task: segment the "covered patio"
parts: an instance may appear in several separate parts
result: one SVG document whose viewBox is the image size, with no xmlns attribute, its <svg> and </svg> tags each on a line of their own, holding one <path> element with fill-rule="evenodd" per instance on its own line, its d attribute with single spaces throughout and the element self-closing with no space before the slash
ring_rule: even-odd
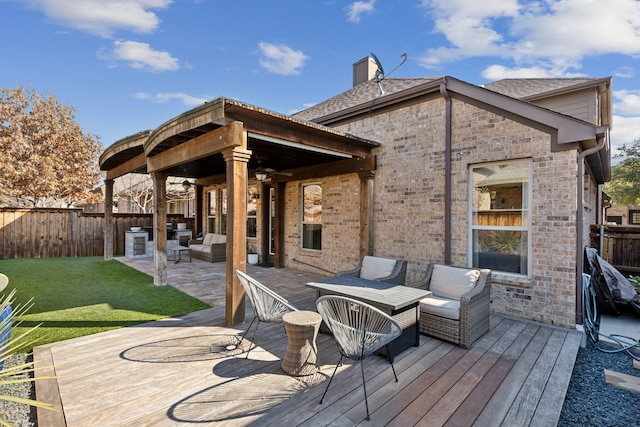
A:
<svg viewBox="0 0 640 427">
<path fill-rule="evenodd" d="M 282 372 L 280 364 L 288 342 L 282 324 L 262 324 L 250 357 L 225 349 L 248 326 L 248 322 L 231 327 L 225 321 L 225 263 L 194 262 L 171 264 L 167 270 L 168 283 L 211 304 L 212 308 L 183 316 L 38 347 L 34 355 L 37 366 L 54 366 L 49 370 L 38 371 L 38 375 L 55 374 L 57 379 L 36 381 L 37 399 L 55 402 L 61 412 L 38 411 L 38 421 L 41 426 L 86 426 L 269 425 L 445 425 L 557 425 L 581 337 L 579 332 L 493 315 L 490 332 L 467 350 L 421 334 L 420 347 L 412 347 L 396 357 L 395 366 L 400 381 L 396 383 L 386 358 L 374 356 L 365 360 L 371 420 L 367 422 L 359 366 L 349 360 L 340 368 L 323 404 L 319 400 L 339 355 L 331 335 L 320 334 L 317 339 L 320 370 L 315 376 L 293 377 Z M 314 309 L 315 293 L 303 284 L 321 277 L 293 270 L 247 266 L 247 273 L 288 299 L 300 309 Z M 151 259 L 130 260 L 122 257 L 122 262 L 147 273 L 153 273 L 154 264 Z M 247 304 L 247 320 L 254 315 Z"/>
<path fill-rule="evenodd" d="M 167 214 L 166 181 L 169 176 L 194 179 L 196 204 L 195 235 L 208 230 L 203 221 L 205 197 L 202 187 L 224 183 L 226 187 L 226 216 L 224 220 L 226 239 L 226 324 L 234 325 L 244 321 L 244 292 L 233 271 L 237 269 L 245 271 L 247 256 L 247 192 L 249 180 L 255 177 L 263 188 L 260 194 L 269 194 L 268 188 L 273 191 L 273 212 L 262 220 L 271 225 L 261 227 L 259 237 L 264 257 L 271 257 L 276 268 L 284 268 L 285 183 L 292 181 L 358 173 L 361 181 L 359 203 L 359 244 L 361 255 L 370 254 L 372 246 L 373 172 L 376 168 L 376 158 L 372 151 L 379 143 L 316 124 L 225 98 L 219 98 L 171 119 L 153 130 L 144 131 L 117 141 L 105 150 L 99 160 L 100 168 L 106 172 L 105 187 L 105 224 L 104 253 L 105 259 L 113 258 L 113 184 L 115 179 L 128 173 L 150 174 L 153 182 L 153 234 L 154 284 L 167 285 Z M 271 245 L 274 253 L 266 250 Z"/>
</svg>

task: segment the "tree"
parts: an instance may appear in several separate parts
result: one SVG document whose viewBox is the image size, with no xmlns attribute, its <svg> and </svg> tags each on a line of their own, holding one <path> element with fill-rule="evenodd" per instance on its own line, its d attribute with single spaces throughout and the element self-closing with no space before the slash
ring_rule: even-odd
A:
<svg viewBox="0 0 640 427">
<path fill-rule="evenodd" d="M 130 173 L 116 179 L 114 186 L 114 194 L 119 205 L 122 203 L 130 205 L 125 208 L 119 210 L 119 212 L 130 212 L 149 213 L 153 211 L 153 183 L 149 175 Z"/>
<path fill-rule="evenodd" d="M 54 95 L 43 97 L 35 91 L 19 86 L 15 89 L 0 88 L 0 193 L 15 200 L 14 204 L 19 207 L 45 207 L 57 202 L 64 202 L 68 206 L 77 201 L 95 202 L 98 194 L 90 191 L 98 185 L 101 177 L 98 160 L 103 148 L 98 137 L 90 134 L 84 134 L 79 124 L 75 122 L 75 111 L 73 107 L 61 104 Z"/>
<path fill-rule="evenodd" d="M 636 139 L 632 145 L 628 146 L 625 144 L 620 147 L 621 154 L 615 157 L 624 157 L 623 160 L 612 168 L 612 178 L 610 182 L 605 185 L 605 192 L 612 197 L 612 200 L 616 203 L 627 206 L 640 205 L 640 139 Z"/>
<path fill-rule="evenodd" d="M 152 213 L 154 208 L 153 203 L 153 182 L 149 175 L 133 173 L 129 173 L 116 179 L 114 183 L 114 198 L 118 201 L 118 205 L 122 203 L 129 205 L 125 208 L 118 211 L 120 212 L 129 212 Z M 166 195 L 168 204 L 187 201 L 194 197 L 189 190 L 185 190 L 182 185 L 184 180 L 177 177 L 169 177 L 167 181 Z"/>
</svg>

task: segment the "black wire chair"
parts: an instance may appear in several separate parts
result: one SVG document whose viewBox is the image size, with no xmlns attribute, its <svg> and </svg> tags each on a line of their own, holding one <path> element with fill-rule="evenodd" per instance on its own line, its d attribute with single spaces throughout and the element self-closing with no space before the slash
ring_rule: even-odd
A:
<svg viewBox="0 0 640 427">
<path fill-rule="evenodd" d="M 360 362 L 367 415 L 367 420 L 370 419 L 366 388 L 363 360 L 389 344 L 402 333 L 402 327 L 395 319 L 378 309 L 361 301 L 339 296 L 322 296 L 316 302 L 317 309 L 335 338 L 341 356 L 334 370 L 320 401 L 322 403 L 337 369 L 342 363 L 344 357 Z M 390 363 L 397 383 L 398 379 L 392 362 Z"/>
</svg>

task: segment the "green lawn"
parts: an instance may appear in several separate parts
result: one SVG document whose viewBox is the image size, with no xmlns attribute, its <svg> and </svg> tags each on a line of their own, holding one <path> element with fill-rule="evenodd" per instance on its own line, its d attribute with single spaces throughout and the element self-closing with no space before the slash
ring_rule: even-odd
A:
<svg viewBox="0 0 640 427">
<path fill-rule="evenodd" d="M 164 318 L 209 308 L 207 304 L 170 286 L 155 287 L 152 277 L 114 260 L 106 261 L 100 257 L 83 257 L 79 258 L 13 259 L 0 260 L 0 272 L 9 276 L 9 284 L 3 293 L 16 289 L 15 304 L 24 303 L 33 297 L 33 307 L 21 318 L 22 326 L 14 328 L 13 335 L 42 322 L 40 327 L 29 335 L 30 339 L 37 338 L 36 346 Z"/>
</svg>

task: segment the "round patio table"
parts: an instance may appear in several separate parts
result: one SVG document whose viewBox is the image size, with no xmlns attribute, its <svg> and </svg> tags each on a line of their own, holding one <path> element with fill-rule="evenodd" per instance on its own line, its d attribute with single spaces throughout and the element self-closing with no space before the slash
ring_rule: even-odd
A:
<svg viewBox="0 0 640 427">
<path fill-rule="evenodd" d="M 281 365 L 283 371 L 289 375 L 298 376 L 314 375 L 318 370 L 317 361 L 317 354 L 316 339 L 322 318 L 318 312 L 301 310 L 287 313 L 282 318 L 283 323 L 288 339 L 288 344 L 286 352 Z"/>
</svg>

